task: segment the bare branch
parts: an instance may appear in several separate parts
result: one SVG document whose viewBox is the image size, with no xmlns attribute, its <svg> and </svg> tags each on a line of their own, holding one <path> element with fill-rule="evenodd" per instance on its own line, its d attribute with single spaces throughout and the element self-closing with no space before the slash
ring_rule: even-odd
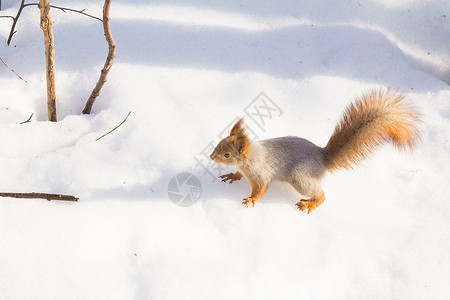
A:
<svg viewBox="0 0 450 300">
<path fill-rule="evenodd" d="M 98 97 L 103 86 L 106 82 L 109 71 L 113 64 L 116 53 L 116 44 L 112 35 L 109 22 L 109 12 L 111 0 L 105 0 L 103 10 L 103 20 L 104 34 L 109 47 L 108 55 L 103 68 L 99 79 L 97 83 L 87 101 L 85 107 L 82 112 L 84 114 L 90 114 L 93 105 L 97 97 Z"/>
<path fill-rule="evenodd" d="M 16 25 L 19 18 L 21 14 L 25 4 L 24 5 L 25 0 L 22 0 L 21 3 L 20 7 L 17 13 L 16 17 L 13 18 L 14 21 L 13 22 L 10 32 L 7 42 L 8 47 L 9 46 L 12 38 L 15 33 L 16 33 L 15 28 Z"/>
<path fill-rule="evenodd" d="M 124 123 L 125 123 L 127 119 L 131 113 L 131 111 L 130 111 L 122 122 L 114 128 L 105 134 L 95 140 L 97 141 L 109 134 L 115 130 L 119 127 Z"/>
<path fill-rule="evenodd" d="M 50 5 L 51 8 L 59 9 L 63 11 L 65 14 L 67 10 L 68 11 L 79 13 L 86 16 L 93 18 L 100 21 L 101 22 L 103 22 L 102 19 L 92 15 L 85 13 L 85 9 L 79 10 L 63 7 L 58 6 Z M 24 7 L 29 6 L 38 5 L 38 3 L 28 3 L 30 4 L 25 4 Z"/>
<path fill-rule="evenodd" d="M 18 31 L 15 31 L 16 24 L 18 21 L 23 9 L 24 8 L 28 6 L 37 6 L 40 4 L 38 3 L 32 3 L 24 4 L 25 0 L 22 0 L 17 14 L 16 17 L 8 16 L 0 16 L 0 18 L 9 18 L 13 19 L 13 23 L 8 37 L 7 44 L 9 46 L 11 42 L 13 35 Z M 69 11 L 79 13 L 86 16 L 93 18 L 102 22 L 104 22 L 99 18 L 95 16 L 85 13 L 85 9 L 79 10 L 63 7 L 58 6 L 50 5 L 51 8 L 59 9 L 66 13 L 66 11 Z"/>
<path fill-rule="evenodd" d="M 26 82 L 28 82 L 24 79 L 12 69 L 5 63 L 1 57 L 0 58 L 1 62 L 10 70 L 15 74 L 22 80 Z"/>
<path fill-rule="evenodd" d="M 34 114 L 33 112 L 27 120 L 20 123 L 18 124 L 24 124 L 30 122 L 31 119 Z"/>
<path fill-rule="evenodd" d="M 70 201 L 77 201 L 80 199 L 76 197 L 69 195 L 56 194 L 38 193 L 6 193 L 0 192 L 0 197 L 22 198 L 33 199 L 46 199 L 49 201 L 53 200 Z"/>
</svg>

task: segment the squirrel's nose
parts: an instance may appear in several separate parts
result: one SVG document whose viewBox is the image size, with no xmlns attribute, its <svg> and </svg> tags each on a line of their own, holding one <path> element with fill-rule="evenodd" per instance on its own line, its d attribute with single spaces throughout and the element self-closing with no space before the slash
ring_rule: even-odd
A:
<svg viewBox="0 0 450 300">
<path fill-rule="evenodd" d="M 211 154 L 210 157 L 213 161 L 213 154 Z"/>
</svg>

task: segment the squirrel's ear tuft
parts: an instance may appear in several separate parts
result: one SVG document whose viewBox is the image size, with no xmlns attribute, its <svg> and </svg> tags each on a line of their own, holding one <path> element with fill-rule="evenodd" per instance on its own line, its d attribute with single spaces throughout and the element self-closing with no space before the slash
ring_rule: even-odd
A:
<svg viewBox="0 0 450 300">
<path fill-rule="evenodd" d="M 234 145 L 237 149 L 239 154 L 241 154 L 246 155 L 250 142 L 248 137 L 243 126 L 243 119 L 240 119 L 240 120 L 236 122 L 231 131 L 230 134 L 234 139 Z"/>
<path fill-rule="evenodd" d="M 242 118 L 236 122 L 230 132 L 230 136 L 236 136 L 238 133 L 243 131 L 244 130 L 242 126 L 243 126 L 243 118 Z"/>
</svg>

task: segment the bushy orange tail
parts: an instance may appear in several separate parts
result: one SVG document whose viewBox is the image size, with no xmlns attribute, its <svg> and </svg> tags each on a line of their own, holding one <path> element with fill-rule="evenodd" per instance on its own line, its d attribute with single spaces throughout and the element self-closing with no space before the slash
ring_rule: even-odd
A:
<svg viewBox="0 0 450 300">
<path fill-rule="evenodd" d="M 389 91 L 373 91 L 369 94 L 365 94 L 347 107 L 342 118 L 336 127 L 326 147 L 328 154 L 328 167 L 331 171 L 343 168 L 348 169 L 352 168 L 372 153 L 376 147 L 386 142 L 391 141 L 396 148 L 403 149 L 411 148 L 420 140 L 420 136 L 418 126 L 420 123 L 420 118 L 408 101 L 406 100 L 404 95 L 393 92 Z"/>
</svg>

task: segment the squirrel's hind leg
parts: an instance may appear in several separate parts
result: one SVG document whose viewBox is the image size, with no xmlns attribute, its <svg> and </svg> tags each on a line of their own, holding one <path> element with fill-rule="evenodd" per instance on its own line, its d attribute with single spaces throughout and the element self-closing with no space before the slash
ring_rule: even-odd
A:
<svg viewBox="0 0 450 300">
<path fill-rule="evenodd" d="M 300 173 L 289 181 L 292 186 L 302 195 L 310 199 L 303 199 L 299 201 L 296 205 L 301 211 L 308 210 L 308 213 L 315 209 L 323 203 L 325 199 L 324 193 L 320 183 L 320 179 L 314 178 Z"/>
<path fill-rule="evenodd" d="M 299 201 L 296 205 L 301 211 L 304 211 L 306 209 L 308 209 L 308 214 L 312 212 L 311 211 L 315 209 L 323 203 L 325 199 L 325 195 L 322 191 L 322 194 L 319 196 L 314 198 L 308 199 L 303 199 Z"/>
</svg>

